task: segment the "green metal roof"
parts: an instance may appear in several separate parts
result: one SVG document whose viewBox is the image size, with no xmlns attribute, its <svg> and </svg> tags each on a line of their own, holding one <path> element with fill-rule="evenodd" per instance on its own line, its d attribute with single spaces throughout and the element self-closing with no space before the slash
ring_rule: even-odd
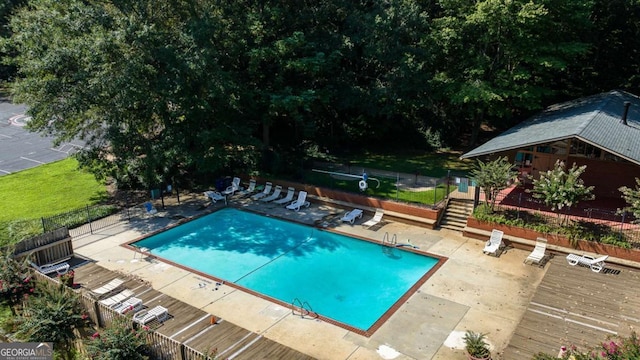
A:
<svg viewBox="0 0 640 360">
<path fill-rule="evenodd" d="M 572 138 L 576 138 L 640 165 L 640 97 L 621 91 L 613 91 L 550 106 L 539 114 L 508 130 L 484 144 L 461 156 L 463 159 L 507 151 L 544 143 Z M 627 116 L 627 125 L 621 123 L 626 101 L 631 103 Z"/>
</svg>

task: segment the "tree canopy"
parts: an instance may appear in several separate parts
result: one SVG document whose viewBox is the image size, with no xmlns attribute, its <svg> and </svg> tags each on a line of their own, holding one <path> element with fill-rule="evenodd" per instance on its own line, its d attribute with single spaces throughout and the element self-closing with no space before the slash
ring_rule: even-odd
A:
<svg viewBox="0 0 640 360">
<path fill-rule="evenodd" d="M 9 22 L 1 47 L 8 63 L 17 69 L 12 87 L 15 100 L 28 105 L 32 130 L 54 135 L 59 142 L 79 137 L 88 143 L 78 158 L 98 176 L 114 178 L 122 185 L 205 179 L 217 174 L 258 170 L 296 172 L 310 148 L 329 148 L 336 152 L 365 148 L 408 147 L 428 150 L 431 136 L 458 147 L 461 137 L 474 144 L 482 125 L 502 128 L 565 96 L 576 96 L 618 87 L 637 91 L 637 61 L 632 60 L 640 49 L 638 40 L 639 27 L 623 14 L 640 12 L 638 1 L 516 0 L 440 1 L 390 0 L 380 2 L 333 0 L 317 2 L 167 0 L 160 3 L 147 0 L 62 1 L 31 0 L 26 7 L 12 0 L 0 21 Z M 606 66 L 613 58 L 618 66 Z"/>
</svg>

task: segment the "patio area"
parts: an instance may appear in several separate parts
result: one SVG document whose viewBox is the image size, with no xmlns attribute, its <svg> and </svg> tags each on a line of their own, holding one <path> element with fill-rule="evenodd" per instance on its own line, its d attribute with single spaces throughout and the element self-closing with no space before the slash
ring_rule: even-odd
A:
<svg viewBox="0 0 640 360">
<path fill-rule="evenodd" d="M 631 331 L 640 327 L 640 300 L 637 289 L 640 279 L 640 271 L 633 269 L 609 264 L 599 273 L 592 272 L 588 267 L 569 265 L 563 256 L 556 256 L 549 263 L 547 272 L 528 305 L 526 311 L 505 351 L 505 359 L 529 359 L 538 352 L 544 352 L 548 354 L 557 354 L 561 346 L 577 345 L 581 350 L 600 344 L 610 335 L 628 336 Z"/>
<path fill-rule="evenodd" d="M 385 233 L 396 234 L 399 239 L 408 239 L 422 251 L 449 258 L 442 267 L 430 278 L 369 338 L 322 321 L 293 315 L 290 309 L 226 285 L 214 291 L 202 276 L 154 259 L 140 259 L 140 255 L 122 245 L 188 217 L 200 215 L 225 204 L 208 205 L 203 196 L 194 195 L 179 205 L 170 205 L 157 216 L 141 218 L 74 239 L 76 253 L 93 261 L 95 266 L 143 281 L 160 294 L 172 299 L 178 308 L 195 309 L 181 312 L 207 323 L 210 315 L 214 315 L 263 342 L 270 341 L 268 348 L 276 349 L 276 343 L 285 347 L 280 351 L 291 351 L 293 358 L 344 359 L 466 359 L 460 340 L 466 329 L 485 333 L 493 349 L 494 359 L 511 359 L 520 357 L 503 356 L 523 318 L 527 315 L 539 284 L 556 263 L 566 261 L 562 258 L 553 259 L 545 268 L 521 265 L 529 252 L 511 249 L 496 258 L 482 254 L 483 242 L 461 236 L 458 232 L 446 230 L 431 230 L 386 220 L 374 229 L 366 229 L 359 225 L 372 217 L 367 213 L 353 225 L 336 221 L 345 210 L 312 203 L 310 207 L 294 212 L 274 204 L 232 199 L 230 205 L 311 225 L 324 224 L 340 232 L 381 242 Z M 203 330 L 196 343 L 216 343 L 222 332 Z M 183 315 L 169 319 L 165 328 L 177 333 L 181 325 L 170 325 L 191 317 Z M 270 358 L 257 351 L 253 358 Z M 547 347 L 557 351 L 556 343 L 550 342 Z M 82 272 L 82 266 L 75 271 Z M 185 330 L 182 334 L 192 334 Z"/>
</svg>

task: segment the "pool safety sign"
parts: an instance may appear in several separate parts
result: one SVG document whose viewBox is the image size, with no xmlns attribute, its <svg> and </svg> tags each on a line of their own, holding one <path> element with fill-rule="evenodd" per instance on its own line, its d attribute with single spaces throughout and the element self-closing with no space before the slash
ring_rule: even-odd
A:
<svg viewBox="0 0 640 360">
<path fill-rule="evenodd" d="M 0 360 L 53 360 L 53 343 L 46 343 L 29 342 L 25 343 L 0 343 Z"/>
</svg>

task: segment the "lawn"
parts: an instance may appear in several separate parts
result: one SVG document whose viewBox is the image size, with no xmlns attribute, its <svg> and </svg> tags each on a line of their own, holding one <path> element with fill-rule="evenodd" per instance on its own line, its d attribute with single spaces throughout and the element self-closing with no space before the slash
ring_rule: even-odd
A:
<svg viewBox="0 0 640 360">
<path fill-rule="evenodd" d="M 418 173 L 422 175 L 438 178 L 446 176 L 449 169 L 455 171 L 458 175 L 469 172 L 475 166 L 475 162 L 469 159 L 463 160 L 459 159 L 460 153 L 454 152 L 417 152 L 399 152 L 391 154 L 365 153 L 355 154 L 347 159 L 336 159 L 337 162 L 345 163 L 348 161 L 351 166 L 375 169 L 412 174 Z"/>
<path fill-rule="evenodd" d="M 9 228 L 22 227 L 14 225 L 20 222 L 37 220 L 41 218 L 98 203 L 106 199 L 107 195 L 105 186 L 97 181 L 92 174 L 77 169 L 78 164 L 75 159 L 70 158 L 0 177 L 0 243 L 5 243 L 9 237 Z"/>
<path fill-rule="evenodd" d="M 472 161 L 459 159 L 460 154 L 452 152 L 396 152 L 391 154 L 369 153 L 352 154 L 347 158 L 338 158 L 326 157 L 317 159 L 318 161 L 339 164 L 349 164 L 351 169 L 362 168 L 388 171 L 392 173 L 418 174 L 435 178 L 441 178 L 447 175 L 449 170 L 453 171 L 457 176 L 468 173 L 476 164 Z M 380 187 L 374 187 L 378 184 L 370 181 L 369 188 L 364 192 L 359 192 L 368 196 L 374 196 L 394 200 L 431 205 L 434 205 L 445 197 L 447 188 L 446 183 L 443 179 L 438 180 L 436 189 L 413 190 L 405 186 L 396 187 L 396 177 L 387 178 L 378 176 Z M 349 179 L 329 176 L 325 174 L 307 170 L 304 174 L 304 181 L 311 184 L 349 192 L 358 192 L 358 180 L 357 178 Z M 453 192 L 455 187 L 448 189 Z"/>
<path fill-rule="evenodd" d="M 407 188 L 403 187 L 397 188 L 395 179 L 379 178 L 380 186 L 376 187 L 377 183 L 373 181 L 369 181 L 370 188 L 363 192 L 358 190 L 358 179 L 341 179 L 332 177 L 325 174 L 310 171 L 306 171 L 304 181 L 307 183 L 322 187 L 361 194 L 367 196 L 373 196 L 391 200 L 423 204 L 430 205 L 434 205 L 445 197 L 446 193 L 446 183 L 440 182 L 435 189 L 428 189 L 417 191 L 411 191 Z M 453 187 L 448 190 L 453 191 L 456 187 Z"/>
</svg>

